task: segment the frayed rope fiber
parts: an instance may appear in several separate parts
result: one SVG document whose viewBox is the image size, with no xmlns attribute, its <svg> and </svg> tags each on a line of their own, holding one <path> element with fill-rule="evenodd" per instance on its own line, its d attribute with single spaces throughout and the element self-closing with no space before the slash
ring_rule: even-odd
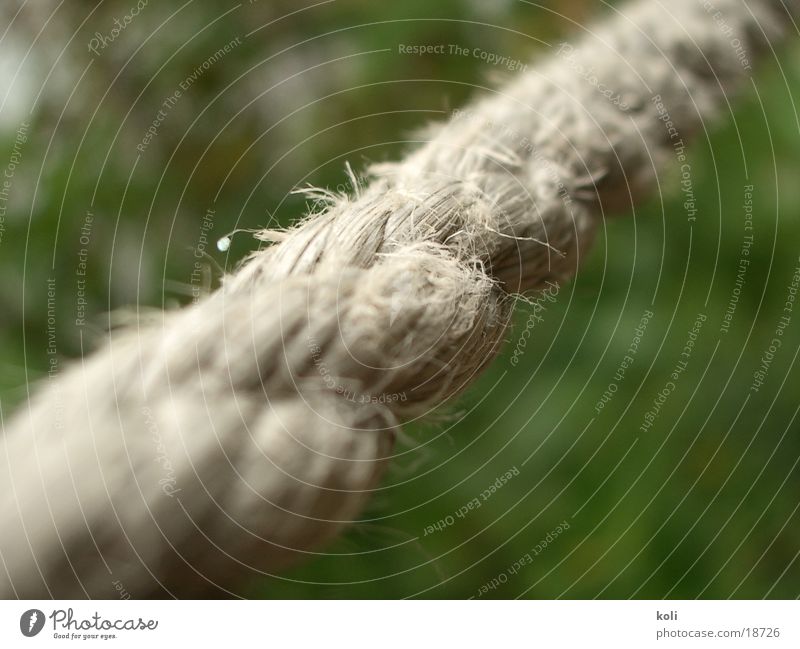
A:
<svg viewBox="0 0 800 649">
<path fill-rule="evenodd" d="M 334 197 L 289 232 L 258 234 L 274 244 L 255 254 L 209 298 L 183 311 L 164 314 L 159 324 L 109 337 L 101 349 L 43 388 L 7 425 L 0 449 L 0 597 L 115 597 L 115 581 L 133 596 L 238 596 L 244 583 L 313 555 L 356 517 L 386 468 L 400 423 L 424 414 L 465 389 L 497 354 L 507 333 L 514 296 L 568 280 L 588 250 L 604 215 L 629 210 L 675 156 L 673 131 L 685 141 L 728 103 L 726 94 L 748 84 L 751 73 L 730 43 L 733 32 L 752 63 L 795 27 L 800 1 L 768 0 L 696 0 L 641 0 L 618 10 L 574 47 L 556 45 L 546 62 L 428 131 L 429 141 L 400 162 L 373 167 L 370 184 L 352 197 Z M 721 29 L 716 11 L 733 31 Z"/>
</svg>

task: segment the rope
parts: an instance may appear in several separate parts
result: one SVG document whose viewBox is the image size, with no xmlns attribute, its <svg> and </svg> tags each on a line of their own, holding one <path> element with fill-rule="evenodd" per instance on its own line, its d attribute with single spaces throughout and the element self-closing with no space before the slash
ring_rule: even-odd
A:
<svg viewBox="0 0 800 649">
<path fill-rule="evenodd" d="M 314 553 L 357 516 L 386 468 L 400 424 L 423 415 L 468 387 L 499 351 L 507 331 L 515 295 L 562 283 L 575 273 L 606 213 L 630 209 L 706 121 L 727 105 L 727 94 L 748 83 L 751 63 L 770 50 L 800 11 L 800 1 L 678 0 L 668 3 L 641 0 L 624 8 L 574 46 L 560 45 L 543 64 L 430 129 L 424 145 L 400 162 L 372 167 L 370 185 L 347 197 L 309 190 L 318 208 L 291 231 L 258 233 L 273 244 L 256 253 L 208 299 L 133 331 L 108 337 L 102 348 L 49 383 L 5 426 L 0 473 L 0 597 L 115 597 L 120 584 L 134 597 L 235 595 L 246 580 L 280 570 Z"/>
</svg>

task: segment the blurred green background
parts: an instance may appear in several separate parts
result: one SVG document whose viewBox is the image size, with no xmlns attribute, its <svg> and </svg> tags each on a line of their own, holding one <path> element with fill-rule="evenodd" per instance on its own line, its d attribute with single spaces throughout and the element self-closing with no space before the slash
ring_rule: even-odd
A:
<svg viewBox="0 0 800 649">
<path fill-rule="evenodd" d="M 688 151 L 698 219 L 689 223 L 676 168 L 660 177 L 660 193 L 634 213 L 604 223 L 595 249 L 576 279 L 543 308 L 518 365 L 510 357 L 534 307 L 521 303 L 507 351 L 469 393 L 434 423 L 409 426 L 387 479 L 359 523 L 314 560 L 281 576 L 254 579 L 249 591 L 256 597 L 617 598 L 800 597 L 800 435 L 797 354 L 800 344 L 800 311 L 795 312 L 759 392 L 749 388 L 776 331 L 800 253 L 800 126 L 795 110 L 800 94 L 800 50 L 795 43 L 759 69 L 755 85 Z M 453 0 L 368 3 L 341 0 L 305 5 L 288 1 L 149 3 L 103 48 L 90 53 L 88 45 L 98 32 L 107 38 L 136 2 L 19 3 L 4 2 L 0 64 L 5 99 L 0 110 L 0 161 L 16 159 L 0 235 L 0 412 L 5 419 L 48 370 L 48 316 L 60 359 L 78 357 L 132 305 L 171 309 L 192 301 L 194 255 L 207 209 L 216 210 L 201 283 L 206 291 L 258 244 L 246 234 L 236 235 L 228 253 L 217 252 L 212 242 L 233 229 L 290 223 L 306 211 L 306 200 L 289 192 L 304 184 L 347 189 L 346 160 L 356 168 L 401 156 L 419 129 L 512 74 L 471 56 L 398 54 L 398 44 L 455 44 L 534 62 L 609 7 L 583 0 L 531 3 L 514 0 Z M 673 371 L 698 313 L 707 315 L 686 369 L 648 431 L 639 428 Z M 737 282 L 745 231 L 744 191 L 753 185 L 753 246 L 728 333 L 719 331 Z M 647 310 L 654 313 L 623 379 L 613 379 Z M 76 326 L 78 288 L 76 269 L 86 248 L 86 326 Z M 163 103 L 200 67 L 199 75 L 167 110 Z M 617 391 L 598 414 L 595 406 L 611 382 Z M 58 287 L 48 315 L 47 279 L 55 278 Z M 510 470 L 510 478 L 484 500 L 480 495 Z M 219 48 L 234 42 L 228 54 L 202 69 Z M 161 120 L 152 139 L 137 152 L 153 120 Z M 94 215 L 88 239 L 80 240 L 87 213 Z M 14 144 L 21 124 L 28 122 L 27 142 Z M 481 505 L 456 515 L 477 498 Z"/>
</svg>

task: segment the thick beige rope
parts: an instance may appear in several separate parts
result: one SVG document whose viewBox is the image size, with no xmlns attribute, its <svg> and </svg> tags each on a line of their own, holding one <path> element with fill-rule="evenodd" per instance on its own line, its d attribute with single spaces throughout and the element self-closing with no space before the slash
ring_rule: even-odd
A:
<svg viewBox="0 0 800 649">
<path fill-rule="evenodd" d="M 752 63 L 794 27 L 800 1 L 644 0 L 628 6 L 573 48 L 559 45 L 544 64 L 430 131 L 430 141 L 400 163 L 372 169 L 372 183 L 358 196 L 336 199 L 288 233 L 262 232 L 274 245 L 258 253 L 211 298 L 181 312 L 165 314 L 160 323 L 110 338 L 102 349 L 49 384 L 7 424 L 0 448 L 0 597 L 114 597 L 120 585 L 134 597 L 238 594 L 243 581 L 280 569 L 320 547 L 356 516 L 387 465 L 399 423 L 424 413 L 466 388 L 497 353 L 507 329 L 513 294 L 564 281 L 574 273 L 605 213 L 628 209 L 695 131 L 727 103 L 726 93 L 748 83 Z"/>
</svg>

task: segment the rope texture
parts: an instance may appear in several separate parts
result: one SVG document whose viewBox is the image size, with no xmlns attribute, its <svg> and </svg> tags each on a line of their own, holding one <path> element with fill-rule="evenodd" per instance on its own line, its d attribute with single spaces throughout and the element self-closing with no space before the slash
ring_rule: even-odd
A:
<svg viewBox="0 0 800 649">
<path fill-rule="evenodd" d="M 104 347 L 43 388 L 7 425 L 0 449 L 0 597 L 116 597 L 115 580 L 134 596 L 236 596 L 247 581 L 312 555 L 358 515 L 386 468 L 400 423 L 422 415 L 465 389 L 498 353 L 507 331 L 515 294 L 563 282 L 575 273 L 606 213 L 629 210 L 676 156 L 664 109 L 684 142 L 727 104 L 727 96 L 751 78 L 714 15 L 718 10 L 754 61 L 793 27 L 800 2 L 723 0 L 662 2 L 641 0 L 622 9 L 573 47 L 558 46 L 543 64 L 425 132 L 425 143 L 401 162 L 372 168 L 370 185 L 353 196 L 333 196 L 317 189 L 315 213 L 288 232 L 263 231 L 257 236 L 273 244 L 258 252 L 205 301 L 133 331 L 110 337 Z"/>
</svg>

